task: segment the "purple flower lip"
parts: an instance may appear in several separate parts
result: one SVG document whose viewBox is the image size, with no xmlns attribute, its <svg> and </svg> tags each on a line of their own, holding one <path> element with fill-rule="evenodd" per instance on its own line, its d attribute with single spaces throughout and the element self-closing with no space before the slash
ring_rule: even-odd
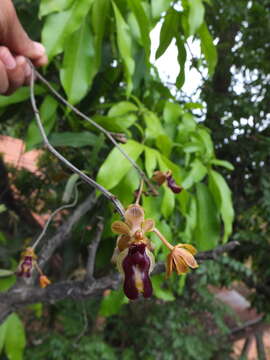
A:
<svg viewBox="0 0 270 360">
<path fill-rule="evenodd" d="M 19 266 L 19 271 L 17 271 L 16 275 L 20 277 L 26 277 L 30 279 L 33 266 L 33 260 L 32 256 L 25 256 L 22 262 Z"/>
<path fill-rule="evenodd" d="M 134 300 L 138 298 L 141 293 L 145 298 L 151 297 L 153 291 L 151 281 L 149 276 L 149 272 L 151 264 L 151 261 L 149 257 L 146 252 L 146 246 L 143 242 L 138 244 L 132 244 L 129 249 L 128 253 L 124 260 L 122 264 L 125 276 L 124 285 L 124 293 L 129 299 Z"/>
<path fill-rule="evenodd" d="M 170 176 L 168 176 L 166 180 L 167 180 L 167 184 L 170 189 L 175 193 L 180 193 L 183 189 L 182 187 L 178 186 L 172 176 L 171 174 Z"/>
</svg>

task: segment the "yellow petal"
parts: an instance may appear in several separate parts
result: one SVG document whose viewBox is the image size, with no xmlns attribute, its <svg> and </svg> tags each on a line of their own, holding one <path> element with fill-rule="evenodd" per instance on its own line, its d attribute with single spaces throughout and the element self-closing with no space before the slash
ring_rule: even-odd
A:
<svg viewBox="0 0 270 360">
<path fill-rule="evenodd" d="M 128 235 L 130 231 L 130 227 L 129 229 L 128 225 L 121 221 L 116 221 L 112 223 L 111 228 L 112 232 L 119 234 L 124 234 Z"/>
<path fill-rule="evenodd" d="M 155 227 L 155 223 L 153 219 L 146 219 L 142 224 L 142 231 L 145 232 L 149 232 L 153 231 L 154 227 Z"/>
<path fill-rule="evenodd" d="M 150 260 L 150 263 L 149 274 L 153 271 L 155 264 L 155 259 L 153 254 L 147 247 L 146 249 L 146 253 Z"/>
<path fill-rule="evenodd" d="M 129 249 L 128 248 L 124 250 L 125 251 L 120 252 L 116 259 L 116 264 L 118 271 L 122 274 L 124 274 L 124 272 L 122 264 L 125 258 L 128 254 Z"/>
<path fill-rule="evenodd" d="M 197 268 L 198 266 L 198 265 L 193 255 L 187 250 L 183 248 L 176 247 L 173 251 L 174 255 L 174 257 L 177 257 L 177 259 L 181 258 L 184 263 L 188 266 L 192 268 Z"/>
<path fill-rule="evenodd" d="M 195 255 L 197 252 L 196 248 L 189 244 L 179 244 L 175 246 L 179 247 L 184 248 L 188 250 L 192 255 Z"/>
</svg>

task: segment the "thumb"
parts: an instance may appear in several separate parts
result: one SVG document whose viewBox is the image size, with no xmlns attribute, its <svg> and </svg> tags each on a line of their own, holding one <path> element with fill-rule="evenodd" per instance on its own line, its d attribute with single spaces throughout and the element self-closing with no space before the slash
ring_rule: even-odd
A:
<svg viewBox="0 0 270 360">
<path fill-rule="evenodd" d="M 10 51 L 18 55 L 21 55 L 27 57 L 32 60 L 38 60 L 43 57 L 46 57 L 46 53 L 45 49 L 43 45 L 37 42 L 32 41 L 28 36 L 21 24 L 18 18 L 15 10 L 13 6 L 8 10 L 10 10 L 6 19 L 6 30 L 4 38 L 2 40 L 2 44 L 8 47 Z"/>
</svg>

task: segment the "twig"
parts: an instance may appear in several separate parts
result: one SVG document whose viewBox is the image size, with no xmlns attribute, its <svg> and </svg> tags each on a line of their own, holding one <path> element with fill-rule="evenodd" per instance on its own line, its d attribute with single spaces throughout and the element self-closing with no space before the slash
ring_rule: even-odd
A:
<svg viewBox="0 0 270 360">
<path fill-rule="evenodd" d="M 32 247 L 33 251 L 36 248 L 40 241 L 43 237 L 44 236 L 51 221 L 56 214 L 64 209 L 67 209 L 73 207 L 77 204 L 78 198 L 78 190 L 76 185 L 75 188 L 75 197 L 73 202 L 72 203 L 63 205 L 55 210 L 50 216 L 45 225 L 41 233 L 35 242 Z"/>
<path fill-rule="evenodd" d="M 241 352 L 240 356 L 240 360 L 245 360 L 248 353 L 250 349 L 252 342 L 253 338 L 250 334 L 246 339 L 242 349 Z"/>
<path fill-rule="evenodd" d="M 15 311 L 23 306 L 38 302 L 46 303 L 50 303 L 67 298 L 71 298 L 77 300 L 87 299 L 91 297 L 102 295 L 106 289 L 117 289 L 122 281 L 120 276 L 118 273 L 114 273 L 98 279 L 90 283 L 89 286 L 85 286 L 85 280 L 81 281 L 66 281 L 53 284 L 44 289 L 42 289 L 35 287 L 26 287 L 25 285 L 20 287 L 15 287 L 4 293 L 0 293 L 0 324 L 10 312 Z M 158 263 L 155 267 L 153 274 L 158 274 L 164 272 L 165 268 L 164 264 Z M 207 253 L 207 259 L 210 259 L 209 252 L 199 252 L 196 257 L 198 259 L 205 259 L 205 253 Z M 214 252 L 222 248 L 224 253 L 226 252 L 229 244 L 223 246 L 213 250 Z M 1 307 L 3 307 L 3 314 L 1 311 Z M 231 245 L 229 249 L 233 249 Z M 221 254 L 221 250 L 219 250 L 219 254 Z M 5 304 L 9 307 L 4 307 Z M 238 244 L 234 244 L 235 247 Z"/>
<path fill-rule="evenodd" d="M 260 329 L 255 332 L 256 343 L 258 358 L 260 360 L 267 360 L 265 352 L 264 344 L 263 339 L 263 333 L 262 329 Z"/>
<path fill-rule="evenodd" d="M 86 269 L 86 274 L 85 279 L 87 283 L 94 281 L 94 275 L 93 277 L 95 262 L 96 254 L 101 238 L 103 232 L 104 226 L 102 219 L 100 219 L 96 225 L 97 229 L 94 237 L 88 247 L 88 257 Z"/>
<path fill-rule="evenodd" d="M 108 131 L 101 126 L 83 113 L 81 111 L 71 104 L 60 95 L 50 84 L 39 72 L 35 70 L 31 62 L 32 72 L 33 70 L 36 76 L 36 77 L 40 79 L 58 99 L 68 107 L 75 113 L 103 133 L 117 148 L 122 154 L 132 165 L 137 171 L 140 177 L 146 182 L 148 186 L 151 190 L 154 195 L 157 195 L 158 193 L 154 186 L 151 183 L 143 171 L 131 157 L 122 149 L 114 138 L 109 131 Z"/>
<path fill-rule="evenodd" d="M 241 244 L 237 241 L 231 241 L 224 245 L 219 246 L 214 249 L 215 250 L 206 251 L 198 253 L 195 257 L 198 260 L 216 260 L 216 258 L 220 255 L 224 253 L 232 250 L 236 247 L 240 245 Z"/>
<path fill-rule="evenodd" d="M 122 205 L 119 200 L 115 196 L 102 186 L 82 172 L 58 152 L 50 143 L 47 137 L 46 133 L 42 124 L 39 112 L 36 103 L 34 93 L 34 75 L 35 73 L 32 66 L 31 80 L 30 85 L 30 91 L 31 101 L 36 120 L 39 129 L 42 136 L 44 142 L 49 151 L 52 153 L 75 173 L 79 175 L 81 179 L 103 193 L 103 195 L 113 203 L 116 209 L 121 216 L 124 217 L 124 209 Z"/>
</svg>

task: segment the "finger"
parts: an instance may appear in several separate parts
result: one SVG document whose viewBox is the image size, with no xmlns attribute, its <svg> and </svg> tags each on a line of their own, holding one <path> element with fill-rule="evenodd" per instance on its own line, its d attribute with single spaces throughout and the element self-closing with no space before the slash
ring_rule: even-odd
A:
<svg viewBox="0 0 270 360">
<path fill-rule="evenodd" d="M 2 44 L 6 45 L 12 52 L 18 55 L 22 55 L 29 58 L 33 60 L 38 59 L 45 54 L 45 49 L 43 45 L 37 42 L 32 41 L 28 36 L 21 24 L 18 18 L 14 6 L 10 0 L 7 10 L 6 8 L 5 25 L 5 33 L 1 34 L 1 40 Z"/>
<path fill-rule="evenodd" d="M 7 94 L 11 94 L 12 93 L 18 88 L 22 86 L 25 82 L 27 76 L 29 76 L 28 68 L 29 66 L 25 57 L 21 56 L 17 56 L 15 59 L 16 63 L 16 65 L 15 69 L 9 70 L 7 70 L 8 77 L 9 81 L 9 88 Z"/>
<path fill-rule="evenodd" d="M 6 69 L 10 70 L 15 68 L 16 66 L 16 62 L 14 57 L 11 53 L 8 48 L 4 46 L 0 46 L 0 59 L 4 65 L 5 65 Z"/>
<path fill-rule="evenodd" d="M 0 59 L 0 94 L 5 94 L 7 91 L 9 87 L 9 83 L 7 73 L 6 68 L 2 61 Z"/>
<path fill-rule="evenodd" d="M 44 55 L 40 57 L 37 59 L 33 60 L 33 64 L 37 67 L 39 67 L 44 66 L 48 64 L 48 58 L 46 54 L 44 54 Z"/>
</svg>

